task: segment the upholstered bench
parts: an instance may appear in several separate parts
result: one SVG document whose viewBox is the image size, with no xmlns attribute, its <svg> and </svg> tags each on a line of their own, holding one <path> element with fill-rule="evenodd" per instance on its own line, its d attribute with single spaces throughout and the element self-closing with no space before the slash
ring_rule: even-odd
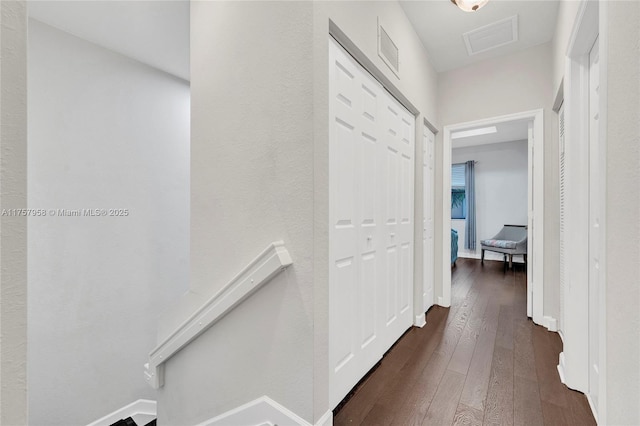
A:
<svg viewBox="0 0 640 426">
<path fill-rule="evenodd" d="M 513 255 L 523 255 L 524 262 L 527 263 L 527 227 L 524 225 L 504 225 L 500 232 L 490 239 L 481 240 L 481 262 L 483 262 L 485 251 L 490 251 L 502 253 L 506 262 L 508 256 L 508 266 L 512 269 Z"/>
</svg>

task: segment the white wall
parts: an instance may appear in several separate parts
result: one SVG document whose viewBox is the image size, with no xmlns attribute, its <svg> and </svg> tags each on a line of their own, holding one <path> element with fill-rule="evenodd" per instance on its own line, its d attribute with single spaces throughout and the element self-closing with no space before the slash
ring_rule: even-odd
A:
<svg viewBox="0 0 640 426">
<path fill-rule="evenodd" d="M 191 76 L 192 88 L 192 184 L 191 303 L 215 292 L 272 241 L 283 239 L 295 263 L 165 364 L 165 386 L 159 391 L 159 422 L 187 423 L 207 419 L 265 394 L 310 422 L 317 421 L 328 409 L 328 147 L 328 47 L 330 18 L 384 76 L 392 82 L 421 113 L 418 117 L 420 130 L 425 116 L 435 123 L 436 74 L 399 4 L 390 2 L 192 2 Z M 382 16 L 390 33 L 400 47 L 405 62 L 398 80 L 377 55 L 377 17 Z M 163 327 L 167 332 L 187 310 L 178 306 Z"/>
<path fill-rule="evenodd" d="M 640 3 L 629 1 L 606 1 L 606 11 L 601 21 L 601 34 L 605 32 L 607 52 L 600 57 L 606 59 L 608 94 L 607 104 L 606 199 L 606 322 L 606 365 L 607 415 L 602 424 L 640 424 L 640 312 L 638 308 L 640 300 L 640 288 L 638 282 L 640 275 L 640 191 L 640 82 Z"/>
<path fill-rule="evenodd" d="M 191 290 L 193 299 L 203 298 L 216 292 L 273 241 L 283 240 L 293 259 L 294 264 L 167 362 L 165 369 L 165 385 L 158 392 L 158 424 L 194 424 L 266 395 L 308 420 L 312 417 L 313 357 L 313 132 L 312 86 L 312 2 L 202 2 L 191 2 L 191 78 L 192 100 L 191 223 Z"/>
<path fill-rule="evenodd" d="M 556 115 L 552 111 L 553 98 L 552 91 L 552 47 L 549 42 L 514 54 L 480 62 L 473 65 L 439 74 L 439 105 L 441 113 L 441 122 L 443 126 L 541 108 L 544 108 L 545 136 L 544 164 L 545 174 L 544 197 L 544 315 L 557 318 L 559 314 L 559 265 L 558 261 L 559 249 L 559 218 L 558 157 L 557 138 L 553 137 L 554 127 L 550 120 Z M 436 184 L 436 205 L 442 202 L 442 184 Z M 436 155 L 440 159 L 442 155 L 442 135 L 438 139 Z M 437 211 L 436 224 L 442 223 L 441 213 Z M 436 277 L 436 282 L 442 281 L 439 273 Z M 437 172 L 441 183 L 442 171 Z M 441 260 L 436 259 L 437 264 L 442 264 Z"/>
<path fill-rule="evenodd" d="M 29 207 L 35 209 L 129 209 L 128 217 L 38 217 L 29 218 L 29 329 L 28 352 L 29 378 L 29 425 L 83 425 L 140 398 L 155 399 L 154 391 L 145 383 L 141 369 L 154 345 L 158 314 L 187 289 L 189 258 L 189 83 L 31 19 L 29 25 L 29 147 L 28 151 Z"/>
<path fill-rule="evenodd" d="M 27 367 L 26 362 L 27 330 L 27 221 L 25 216 L 1 215 L 0 220 L 0 413 L 0 425 L 27 425 Z M 25 207 L 27 199 L 27 78 L 27 14 L 25 1 L 1 1 L 0 6 L 0 156 L 0 203 L 3 209 L 19 209 Z"/>
<path fill-rule="evenodd" d="M 504 224 L 527 224 L 528 173 L 527 154 L 528 148 L 527 141 L 510 142 L 452 149 L 452 164 L 463 163 L 467 161 L 475 161 L 476 219 L 476 236 L 477 246 L 475 251 L 465 249 L 465 220 L 452 220 L 452 227 L 459 231 L 458 256 L 480 258 L 481 250 L 480 241 L 491 237 L 501 230 Z M 490 259 L 502 260 L 501 254 L 486 251 L 485 258 Z M 519 256 L 514 261 L 521 261 L 523 257 Z"/>
</svg>

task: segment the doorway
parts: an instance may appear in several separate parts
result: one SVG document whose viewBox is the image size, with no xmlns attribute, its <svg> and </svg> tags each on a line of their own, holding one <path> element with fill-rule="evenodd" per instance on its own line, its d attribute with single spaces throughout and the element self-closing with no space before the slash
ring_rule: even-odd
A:
<svg viewBox="0 0 640 426">
<path fill-rule="evenodd" d="M 439 301 L 439 305 L 447 307 L 451 305 L 451 235 L 447 230 L 452 228 L 451 213 L 451 167 L 446 166 L 451 164 L 452 156 L 452 134 L 479 128 L 490 128 L 497 125 L 515 122 L 528 122 L 527 137 L 528 160 L 527 171 L 528 180 L 527 203 L 528 250 L 527 275 L 527 315 L 537 323 L 555 331 L 556 322 L 543 316 L 543 245 L 544 233 L 543 218 L 544 195 L 543 191 L 544 149 L 544 136 L 543 109 L 535 110 L 452 125 L 444 126 L 443 147 L 443 201 L 442 205 L 443 225 L 443 240 L 442 251 L 443 255 L 442 272 L 443 282 L 442 295 Z"/>
</svg>

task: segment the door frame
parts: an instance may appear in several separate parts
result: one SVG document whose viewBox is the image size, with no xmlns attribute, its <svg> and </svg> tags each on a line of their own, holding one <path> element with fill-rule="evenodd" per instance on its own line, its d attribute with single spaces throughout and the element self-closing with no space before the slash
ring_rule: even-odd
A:
<svg viewBox="0 0 640 426">
<path fill-rule="evenodd" d="M 564 345 L 558 367 L 563 382 L 568 387 L 585 393 L 596 422 L 606 423 L 606 249 L 605 245 L 606 221 L 605 196 L 606 184 L 607 74 L 607 3 L 584 0 L 580 4 L 566 50 L 564 88 L 566 133 L 565 137 L 575 154 L 566 156 L 571 165 L 582 164 L 586 161 L 587 167 L 578 168 L 572 191 L 579 193 L 568 200 L 567 207 L 573 224 L 580 227 L 581 235 L 576 232 L 569 234 L 569 238 L 580 237 L 577 251 L 569 253 L 567 269 L 579 271 L 581 275 L 573 278 L 573 285 L 568 282 L 564 300 L 572 300 L 564 306 L 565 316 Z M 599 116 L 600 126 L 598 135 L 600 180 L 598 189 L 600 200 L 599 212 L 600 222 L 599 235 L 600 239 L 598 309 L 598 358 L 599 362 L 598 403 L 597 408 L 590 396 L 590 363 L 589 337 L 590 333 L 589 282 L 590 255 L 588 249 L 590 232 L 590 209 L 589 186 L 583 183 L 589 181 L 590 169 L 588 163 L 590 156 L 589 144 L 573 142 L 589 140 L 589 52 L 598 38 L 600 62 L 599 71 Z"/>
<path fill-rule="evenodd" d="M 533 124 L 534 139 L 533 146 L 533 159 L 529 163 L 529 175 L 533 175 L 533 229 L 528 232 L 533 238 L 533 252 L 529 257 L 532 262 L 532 275 L 531 284 L 527 287 L 528 310 L 527 315 L 531 317 L 535 323 L 542 325 L 555 332 L 556 321 L 549 317 L 544 317 L 543 310 L 544 280 L 543 246 L 544 240 L 544 113 L 542 109 L 528 111 L 445 126 L 443 136 L 443 197 L 442 212 L 443 218 L 442 261 L 442 296 L 438 299 L 438 304 L 445 307 L 451 306 L 451 237 L 448 231 L 451 227 L 451 214 L 450 210 L 451 198 L 451 168 L 446 166 L 451 164 L 452 149 L 451 134 L 456 131 L 467 130 L 471 128 L 491 126 L 500 123 L 514 121 L 531 120 Z"/>
<path fill-rule="evenodd" d="M 414 274 L 415 283 L 414 304 L 414 326 L 423 328 L 426 324 L 426 311 L 432 306 L 436 304 L 435 273 L 436 269 L 435 256 L 435 215 L 436 211 L 435 202 L 435 142 L 439 130 L 423 117 L 423 122 L 419 129 L 421 137 L 422 161 L 416 163 L 416 171 L 415 176 L 416 182 L 421 181 L 422 189 L 418 184 L 414 186 L 415 194 L 414 199 L 415 217 L 417 218 L 421 215 L 420 223 L 415 219 L 414 251 L 416 259 L 421 253 L 422 265 L 418 262 L 414 262 L 415 269 Z M 426 213 L 424 206 L 425 183 L 424 166 L 425 161 L 430 162 L 431 174 L 429 185 L 430 211 L 432 223 L 430 230 L 422 226 Z M 427 281 L 430 281 L 433 300 L 431 305 L 427 307 L 424 303 L 424 292 Z M 434 134 L 430 149 L 424 149 L 424 133 L 425 129 Z M 424 248 L 424 236 L 430 232 L 431 234 L 430 243 Z M 422 242 L 422 252 L 418 254 L 416 241 Z M 420 150 L 416 138 L 416 154 Z M 423 169 L 420 177 L 417 169 Z M 421 275 L 417 269 L 421 269 Z M 421 281 L 417 278 L 421 276 Z"/>
</svg>

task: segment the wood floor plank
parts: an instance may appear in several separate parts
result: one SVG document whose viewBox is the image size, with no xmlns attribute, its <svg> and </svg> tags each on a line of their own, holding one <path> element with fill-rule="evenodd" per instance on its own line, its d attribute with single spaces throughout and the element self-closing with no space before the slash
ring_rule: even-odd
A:
<svg viewBox="0 0 640 426">
<path fill-rule="evenodd" d="M 450 357 L 442 353 L 434 352 L 423 372 L 413 387 L 405 402 L 398 407 L 398 412 L 392 424 L 397 426 L 416 425 L 421 425 L 424 418 L 425 417 L 445 373 Z"/>
<path fill-rule="evenodd" d="M 334 418 L 334 424 L 360 424 L 368 414 L 388 385 L 390 381 L 397 379 L 399 372 L 412 355 L 415 349 L 414 340 L 418 338 L 419 334 L 416 329 L 404 335 L 400 342 L 384 357 L 379 366 L 369 377 L 356 391 L 354 395 L 336 414 Z"/>
<path fill-rule="evenodd" d="M 496 338 L 496 345 L 504 348 L 512 350 L 513 348 L 513 341 L 514 337 L 513 332 L 513 326 L 514 326 L 512 318 L 513 318 L 511 307 L 507 305 L 500 305 L 500 312 L 498 322 L 498 328 Z"/>
<path fill-rule="evenodd" d="M 354 389 L 353 395 L 334 412 L 334 425 L 386 425 L 415 426 L 424 424 L 435 425 L 525 424 L 530 425 L 596 425 L 584 395 L 568 389 L 560 382 L 556 367 L 563 344 L 557 334 L 536 325 L 526 317 L 526 271 L 520 266 L 504 272 L 501 262 L 486 261 L 483 265 L 472 259 L 459 259 L 457 267 L 452 269 L 452 304 L 450 308 L 435 306 L 426 314 L 426 327 L 410 329 L 388 352 L 375 370 Z"/>
<path fill-rule="evenodd" d="M 513 395 L 514 386 L 513 379 L 513 351 L 496 344 L 491 369 L 491 373 L 485 407 L 483 424 L 488 425 L 512 425 L 514 404 Z"/>
<path fill-rule="evenodd" d="M 483 415 L 484 413 L 480 410 L 475 409 L 464 404 L 460 403 L 458 406 L 454 419 L 453 424 L 455 426 L 481 426 L 483 421 Z"/>
<path fill-rule="evenodd" d="M 452 424 L 458 407 L 458 402 L 464 383 L 465 375 L 447 369 L 444 375 L 427 413 L 423 421 L 422 425 L 437 425 Z"/>
<path fill-rule="evenodd" d="M 556 425 L 561 426 L 566 425 L 570 425 L 565 414 L 565 409 L 557 405 L 547 401 L 541 401 L 541 405 L 544 422 L 545 425 Z"/>
<path fill-rule="evenodd" d="M 479 336 L 470 365 L 460 402 L 470 407 L 478 410 L 484 413 L 486 395 L 488 389 L 496 335 L 499 310 L 499 305 L 495 303 L 489 303 L 484 316 L 482 329 Z"/>
<path fill-rule="evenodd" d="M 544 422 L 541 405 L 539 392 L 537 382 L 523 377 L 514 376 L 514 425 L 519 426 L 542 426 Z"/>
<path fill-rule="evenodd" d="M 537 378 L 534 351 L 532 340 L 532 331 L 533 323 L 529 320 L 518 320 L 514 321 L 514 376 L 525 378 L 535 382 L 537 387 Z"/>
<path fill-rule="evenodd" d="M 448 369 L 466 375 L 468 371 L 478 338 L 482 329 L 483 318 L 488 302 L 488 298 L 486 295 L 477 299 L 472 309 L 468 319 L 459 339 L 456 347 L 449 364 Z"/>
</svg>

